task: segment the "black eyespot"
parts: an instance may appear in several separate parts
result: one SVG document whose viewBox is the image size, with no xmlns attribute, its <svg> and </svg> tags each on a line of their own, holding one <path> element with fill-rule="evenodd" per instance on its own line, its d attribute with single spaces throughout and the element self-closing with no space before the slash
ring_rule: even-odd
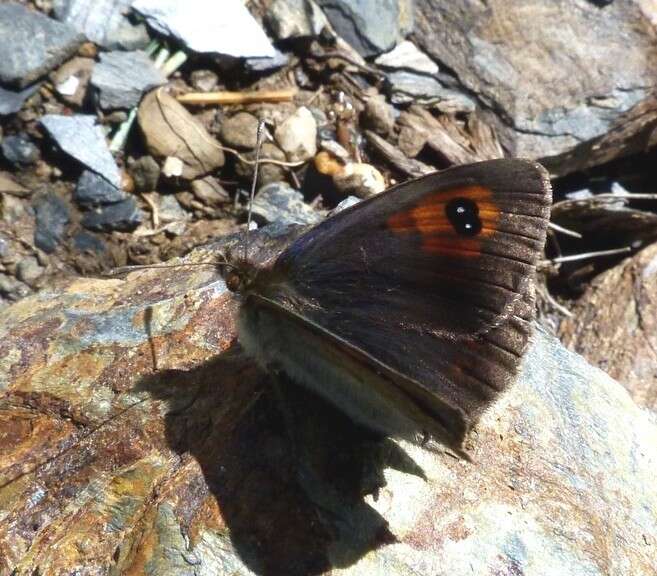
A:
<svg viewBox="0 0 657 576">
<path fill-rule="evenodd" d="M 475 236 L 482 230 L 482 223 L 478 215 L 479 211 L 477 204 L 471 200 L 466 198 L 455 198 L 447 203 L 445 210 L 448 219 L 458 234 L 466 236 Z"/>
</svg>

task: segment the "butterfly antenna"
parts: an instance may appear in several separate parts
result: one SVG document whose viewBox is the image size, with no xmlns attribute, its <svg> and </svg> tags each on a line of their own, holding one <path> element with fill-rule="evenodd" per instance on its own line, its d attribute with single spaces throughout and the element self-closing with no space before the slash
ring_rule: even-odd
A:
<svg viewBox="0 0 657 576">
<path fill-rule="evenodd" d="M 249 238 L 252 216 L 252 209 L 258 178 L 260 154 L 265 132 L 265 124 L 264 120 L 260 120 L 257 129 L 257 136 L 254 173 L 248 204 L 248 212 L 244 246 L 244 260 L 247 259 L 248 252 Z"/>
</svg>

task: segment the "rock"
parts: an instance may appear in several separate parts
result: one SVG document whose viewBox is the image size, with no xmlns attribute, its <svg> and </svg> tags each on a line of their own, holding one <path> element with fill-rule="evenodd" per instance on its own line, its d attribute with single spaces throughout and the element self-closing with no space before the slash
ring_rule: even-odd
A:
<svg viewBox="0 0 657 576">
<path fill-rule="evenodd" d="M 84 170 L 77 183 L 73 197 L 76 202 L 83 206 L 91 206 L 116 203 L 125 199 L 126 195 L 122 190 L 111 184 L 101 176 L 89 170 Z"/>
<path fill-rule="evenodd" d="M 119 108 L 128 109 L 137 106 L 143 94 L 156 87 L 166 83 L 166 78 L 162 72 L 156 68 L 153 62 L 146 53 L 140 51 L 126 52 L 115 51 L 101 54 L 99 62 L 94 68 L 90 83 L 99 91 L 99 102 L 102 109 L 109 110 Z"/>
<path fill-rule="evenodd" d="M 188 220 L 189 216 L 188 213 L 181 207 L 174 195 L 168 194 L 165 195 L 157 194 L 158 215 L 161 224 L 167 224 L 173 222 Z"/>
<path fill-rule="evenodd" d="M 572 318 L 564 318 L 559 328 L 559 335 L 566 346 L 583 355 L 588 361 L 613 375 L 625 386 L 637 404 L 657 412 L 657 342 L 655 337 L 657 326 L 657 291 L 654 278 L 657 273 L 657 244 L 652 244 L 634 256 L 597 276 L 574 306 Z"/>
<path fill-rule="evenodd" d="M 0 193 L 6 193 L 21 198 L 27 197 L 31 194 L 31 190 L 23 186 L 17 182 L 13 174 L 8 172 L 0 171 Z"/>
<path fill-rule="evenodd" d="M 253 202 L 252 208 L 253 216 L 267 223 L 292 224 L 312 224 L 321 221 L 321 215 L 304 202 L 302 193 L 292 188 L 286 182 L 274 182 L 260 188 Z"/>
<path fill-rule="evenodd" d="M 68 224 L 70 219 L 69 209 L 66 203 L 58 196 L 54 193 L 50 192 L 34 200 L 34 205 L 36 226 L 34 240 L 36 246 L 40 249 L 47 253 L 52 253 L 63 239 Z"/>
<path fill-rule="evenodd" d="M 121 178 L 119 170 L 110 152 L 103 132 L 100 126 L 96 125 L 96 117 L 89 115 L 78 115 L 68 116 L 49 114 L 41 117 L 40 122 L 63 151 L 91 170 L 98 173 L 116 187 L 121 187 Z"/>
<path fill-rule="evenodd" d="M 55 16 L 81 32 L 90 40 L 108 49 L 115 49 L 134 50 L 146 47 L 150 39 L 144 24 L 132 24 L 125 16 L 133 0 L 54 0 L 53 5 Z"/>
<path fill-rule="evenodd" d="M 83 35 L 77 32 L 71 27 L 53 20 L 38 12 L 29 10 L 23 6 L 12 2 L 0 4 L 0 66 L 0 82 L 20 88 L 24 88 L 46 74 L 73 54 L 82 43 L 84 39 Z"/>
<path fill-rule="evenodd" d="M 17 279 L 31 287 L 35 287 L 38 280 L 43 274 L 45 269 L 41 266 L 36 258 L 32 256 L 25 257 L 17 264 L 16 271 L 16 275 Z"/>
<path fill-rule="evenodd" d="M 17 301 L 22 299 L 29 295 L 31 291 L 27 285 L 16 279 L 3 273 L 0 273 L 0 296 L 4 299 L 12 301 Z M 1 301 L 0 305 L 2 305 Z"/>
<path fill-rule="evenodd" d="M 246 71 L 253 73 L 260 73 L 258 74 L 270 73 L 283 67 L 289 63 L 289 59 L 287 55 L 277 50 L 276 49 L 274 57 L 260 58 L 248 58 L 244 60 L 244 67 Z"/>
<path fill-rule="evenodd" d="M 222 122 L 220 135 L 223 142 L 228 146 L 243 149 L 255 149 L 257 142 L 257 130 L 259 122 L 257 117 L 246 112 L 239 112 L 236 114 L 227 118 Z"/>
<path fill-rule="evenodd" d="M 225 0 L 209 3 L 204 0 L 189 0 L 184 3 L 173 0 L 136 0 L 131 7 L 143 15 L 150 26 L 163 35 L 175 37 L 188 48 L 196 52 L 218 54 L 240 58 L 255 57 L 275 57 L 275 50 L 266 35 L 244 5 L 240 0 Z"/>
<path fill-rule="evenodd" d="M 293 162 L 307 160 L 313 157 L 317 150 L 317 124 L 311 112 L 305 107 L 301 107 L 294 113 L 285 120 L 276 128 L 274 136 L 281 149 L 285 152 L 288 159 Z"/>
<path fill-rule="evenodd" d="M 112 230 L 125 231 L 134 230 L 143 220 L 143 213 L 138 207 L 133 197 L 129 197 L 119 202 L 98 207 L 85 213 L 81 221 L 82 226 L 90 230 L 107 232 Z"/>
<path fill-rule="evenodd" d="M 346 41 L 364 57 L 370 57 L 390 50 L 413 29 L 413 0 L 316 0 L 337 32 Z"/>
<path fill-rule="evenodd" d="M 391 51 L 376 58 L 375 63 L 382 68 L 392 70 L 403 70 L 420 74 L 431 76 L 438 74 L 439 70 L 438 65 L 425 54 L 418 49 L 411 41 L 404 41 L 399 44 Z"/>
<path fill-rule="evenodd" d="M 263 161 L 260 165 L 258 175 L 258 185 L 261 186 L 273 182 L 283 181 L 287 179 L 288 173 L 283 166 L 271 162 Z M 235 164 L 235 170 L 237 177 L 245 181 L 250 181 L 253 177 L 254 172 L 255 150 L 241 154 L 245 158 L 251 162 L 248 163 L 238 159 Z M 264 142 L 262 146 L 261 155 L 261 160 L 274 160 L 282 162 L 287 162 L 286 155 L 281 149 L 271 142 Z"/>
<path fill-rule="evenodd" d="M 26 133 L 20 133 L 18 134 L 5 137 L 2 141 L 0 145 L 3 155 L 7 161 L 17 167 L 35 164 L 39 160 L 40 156 L 39 150 L 32 142 Z"/>
<path fill-rule="evenodd" d="M 101 254 L 107 252 L 107 247 L 101 238 L 88 232 L 83 230 L 75 234 L 73 238 L 73 244 L 76 250 L 93 254 Z"/>
<path fill-rule="evenodd" d="M 217 207 L 225 204 L 230 201 L 230 196 L 217 179 L 210 176 L 208 176 L 202 179 L 196 180 L 191 183 L 191 189 L 196 198 L 204 204 L 211 207 Z"/>
<path fill-rule="evenodd" d="M 432 105 L 445 113 L 473 112 L 476 107 L 475 102 L 463 92 L 445 86 L 437 78 L 405 71 L 387 73 L 387 91 L 389 92 L 391 101 L 395 104 L 403 104 L 414 103 Z"/>
<path fill-rule="evenodd" d="M 70 60 L 57 69 L 52 76 L 53 83 L 58 93 L 63 96 L 64 101 L 79 107 L 83 104 L 89 83 L 95 63 L 94 59 L 88 58 L 77 57 Z"/>
<path fill-rule="evenodd" d="M 40 84 L 38 83 L 21 90 L 14 90 L 6 89 L 0 86 L 0 116 L 2 116 L 16 113 L 21 109 L 24 102 L 38 91 Z"/>
<path fill-rule="evenodd" d="M 192 87 L 201 92 L 210 92 L 216 89 L 218 84 L 218 75 L 210 70 L 203 69 L 191 71 L 190 78 Z"/>
<path fill-rule="evenodd" d="M 352 195 L 347 197 L 343 200 L 330 212 L 330 216 L 336 214 L 361 202 L 362 199 Z"/>
<path fill-rule="evenodd" d="M 266 20 L 276 40 L 286 40 L 294 38 L 318 37 L 328 22 L 324 14 L 313 0 L 275 0 L 270 7 L 266 14 Z"/>
<path fill-rule="evenodd" d="M 371 164 L 351 162 L 344 166 L 344 170 L 333 175 L 333 180 L 338 190 L 345 194 L 353 194 L 360 198 L 367 198 L 377 194 L 385 190 L 386 186 L 385 181 L 381 173 Z"/>
<path fill-rule="evenodd" d="M 657 458 L 657 424 L 653 415 L 636 407 L 623 387 L 538 330 L 514 385 L 485 413 L 468 442 L 473 462 L 460 461 L 437 450 L 368 436 L 336 410 L 284 380 L 276 396 L 272 382 L 234 349 L 237 302 L 212 267 L 135 271 L 126 279 L 75 278 L 3 310 L 0 326 L 2 348 L 0 378 L 4 474 L 0 510 L 13 521 L 2 522 L 0 567 L 8 574 L 58 574 L 103 573 L 110 564 L 117 574 L 257 574 L 369 576 L 444 575 L 648 575 L 654 573 L 657 526 L 657 493 L 653 490 Z M 286 237 L 267 228 L 251 234 L 252 251 L 260 263 L 274 256 Z M 236 237 L 195 251 L 185 262 L 206 262 L 230 244 L 238 249 Z M 57 540 L 42 537 L 43 533 L 60 535 Z"/>
<path fill-rule="evenodd" d="M 578 144 L 607 132 L 617 118 L 644 98 L 653 85 L 647 80 L 657 75 L 657 60 L 655 56 L 654 25 L 649 14 L 636 2 L 614 2 L 602 10 L 590 2 L 580 2 L 576 11 L 569 0 L 555 0 L 548 11 L 543 0 L 522 0 L 514 3 L 492 2 L 484 8 L 467 1 L 416 0 L 414 42 L 433 59 L 453 71 L 466 91 L 485 103 L 489 121 L 493 123 L 508 154 L 521 157 L 544 157 L 566 152 Z M 605 50 L 598 49 L 602 42 Z"/>
<path fill-rule="evenodd" d="M 225 161 L 223 152 L 219 144 L 212 138 L 203 125 L 172 97 L 160 89 L 146 95 L 139 106 L 138 120 L 150 154 L 158 158 L 174 157 L 182 161 L 181 176 L 189 181 L 206 174 L 223 165 Z"/>
<path fill-rule="evenodd" d="M 385 136 L 391 133 L 395 125 L 395 112 L 392 106 L 387 103 L 384 97 L 380 95 L 376 95 L 367 99 L 365 105 L 362 115 L 362 120 L 364 127 L 370 129 L 381 136 Z"/>
<path fill-rule="evenodd" d="M 156 190 L 158 181 L 160 176 L 160 169 L 159 165 L 152 156 L 146 155 L 139 158 L 129 166 L 129 172 L 132 177 L 134 182 L 135 190 L 139 192 L 148 192 Z"/>
</svg>

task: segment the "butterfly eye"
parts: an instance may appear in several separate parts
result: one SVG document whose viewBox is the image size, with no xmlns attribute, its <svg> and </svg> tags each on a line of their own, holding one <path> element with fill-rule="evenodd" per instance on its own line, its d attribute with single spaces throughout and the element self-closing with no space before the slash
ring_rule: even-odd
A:
<svg viewBox="0 0 657 576">
<path fill-rule="evenodd" d="M 464 236 L 475 236 L 482 230 L 482 223 L 479 217 L 479 210 L 477 204 L 471 200 L 466 198 L 455 198 L 448 202 L 445 208 L 447 217 L 457 233 Z"/>
</svg>

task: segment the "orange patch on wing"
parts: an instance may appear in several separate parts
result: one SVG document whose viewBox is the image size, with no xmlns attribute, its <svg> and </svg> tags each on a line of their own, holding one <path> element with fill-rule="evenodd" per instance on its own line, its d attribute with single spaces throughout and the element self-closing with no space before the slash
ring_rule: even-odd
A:
<svg viewBox="0 0 657 576">
<path fill-rule="evenodd" d="M 429 194 L 406 211 L 395 214 L 388 218 L 387 226 L 395 235 L 420 234 L 422 241 L 422 249 L 427 252 L 457 257 L 474 258 L 480 254 L 482 241 L 496 232 L 501 212 L 493 199 L 493 192 L 488 188 L 480 186 L 467 186 L 448 189 Z M 475 203 L 478 209 L 478 217 L 481 223 L 481 229 L 477 234 L 470 236 L 458 232 L 448 217 L 446 209 L 449 201 L 463 198 Z"/>
</svg>

